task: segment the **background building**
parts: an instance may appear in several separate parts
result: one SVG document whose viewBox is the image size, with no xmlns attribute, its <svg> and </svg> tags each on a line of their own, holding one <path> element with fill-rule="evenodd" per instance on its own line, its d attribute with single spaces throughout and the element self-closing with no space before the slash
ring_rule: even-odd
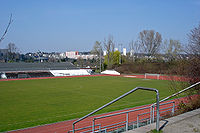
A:
<svg viewBox="0 0 200 133">
<path fill-rule="evenodd" d="M 123 55 L 126 56 L 126 48 L 123 48 Z"/>
<path fill-rule="evenodd" d="M 77 59 L 77 55 L 79 54 L 78 51 L 69 51 L 71 52 L 66 52 L 66 57 L 68 58 Z"/>
</svg>

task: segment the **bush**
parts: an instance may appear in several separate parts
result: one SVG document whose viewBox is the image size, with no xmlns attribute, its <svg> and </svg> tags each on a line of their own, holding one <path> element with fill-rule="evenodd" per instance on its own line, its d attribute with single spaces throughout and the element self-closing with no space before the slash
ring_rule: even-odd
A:
<svg viewBox="0 0 200 133">
<path fill-rule="evenodd" d="M 190 96 L 187 97 L 188 102 L 185 102 L 181 101 L 178 106 L 179 112 L 180 113 L 182 113 L 194 110 L 200 108 L 200 95 L 197 95 L 192 97 Z"/>
<path fill-rule="evenodd" d="M 174 65 L 166 62 L 157 62 L 141 61 L 143 62 L 138 61 L 138 62 L 131 63 L 127 63 L 123 64 L 118 67 L 115 68 L 115 70 L 120 71 L 118 72 L 126 74 L 137 73 L 155 73 L 166 74 L 168 73 L 168 69 Z"/>
</svg>

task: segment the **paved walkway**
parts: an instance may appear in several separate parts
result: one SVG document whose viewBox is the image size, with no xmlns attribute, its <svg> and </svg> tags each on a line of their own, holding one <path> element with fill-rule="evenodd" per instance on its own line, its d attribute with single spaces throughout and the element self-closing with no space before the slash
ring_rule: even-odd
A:
<svg viewBox="0 0 200 133">
<path fill-rule="evenodd" d="M 200 109 L 196 109 L 196 110 L 185 113 L 168 119 L 164 120 L 163 119 L 160 123 L 161 130 L 164 132 L 162 133 L 200 133 Z M 134 130 L 127 131 L 126 133 L 146 133 L 154 129 L 155 129 L 156 125 L 155 123 L 150 125 L 149 125 L 139 128 L 138 128 Z"/>
</svg>

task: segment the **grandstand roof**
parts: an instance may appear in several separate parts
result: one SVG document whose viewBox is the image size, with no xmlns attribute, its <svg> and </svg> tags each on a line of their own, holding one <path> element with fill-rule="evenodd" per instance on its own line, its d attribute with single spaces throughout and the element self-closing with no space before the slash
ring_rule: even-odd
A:
<svg viewBox="0 0 200 133">
<path fill-rule="evenodd" d="M 16 62 L 14 63 L 0 63 L 0 72 L 17 71 L 39 71 L 56 70 L 62 70 L 77 69 L 73 64 L 69 62 L 55 63 L 46 63 L 48 62 L 42 63 L 31 63 L 19 62 L 21 63 Z"/>
</svg>

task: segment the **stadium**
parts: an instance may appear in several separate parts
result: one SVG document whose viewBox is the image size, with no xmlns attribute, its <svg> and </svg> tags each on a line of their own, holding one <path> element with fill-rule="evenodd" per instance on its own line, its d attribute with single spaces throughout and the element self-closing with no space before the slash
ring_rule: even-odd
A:
<svg viewBox="0 0 200 133">
<path fill-rule="evenodd" d="M 157 118 L 156 112 L 157 106 L 152 104 L 156 102 L 156 94 L 142 90 L 137 91 L 116 102 L 114 101 L 111 106 L 104 108 L 97 112 L 93 112 L 100 107 L 135 88 L 139 87 L 144 88 L 156 88 L 159 92 L 160 99 L 163 99 L 173 94 L 169 89 L 170 87 L 169 82 L 170 78 L 167 76 L 162 76 L 158 74 L 132 75 L 115 75 L 109 74 L 93 75 L 87 70 L 82 70 L 69 63 L 1 63 L 1 77 L 3 78 L 0 82 L 1 95 L 0 114 L 1 114 L 0 131 L 20 132 L 114 132 L 118 131 L 120 132 L 130 130 L 151 123 L 156 122 Z M 178 103 L 180 102 L 180 98 L 174 99 L 174 97 L 160 104 L 160 119 L 165 118 L 165 116 L 173 115 L 178 109 Z M 88 116 L 79 122 L 78 118 L 82 117 L 93 111 L 92 116 Z M 177 85 L 183 81 L 176 81 Z"/>
<path fill-rule="evenodd" d="M 40 0 L 28 1 L 23 0 L 19 1 L 3 0 L 0 5 L 0 11 L 1 15 L 0 24 L 0 133 L 123 133 L 181 133 L 186 132 L 193 133 L 200 132 L 200 22 L 199 24 L 200 3 L 198 0 L 184 1 L 152 1 L 130 0 L 126 1 L 118 0 L 109 1 L 105 0 L 99 1 L 86 0 L 70 1 L 57 1 L 53 0 L 43 1 Z"/>
</svg>

